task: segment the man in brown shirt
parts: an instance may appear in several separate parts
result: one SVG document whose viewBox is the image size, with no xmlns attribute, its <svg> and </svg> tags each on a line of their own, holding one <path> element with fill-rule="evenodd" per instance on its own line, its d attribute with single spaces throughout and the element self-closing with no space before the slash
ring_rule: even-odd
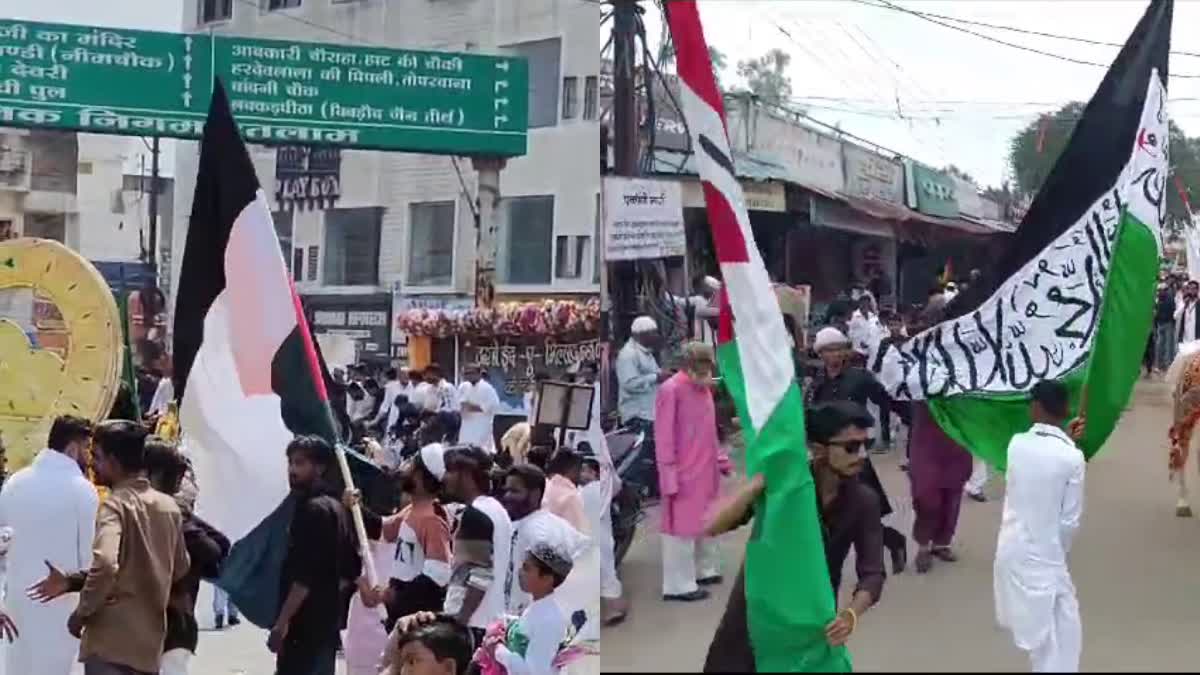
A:
<svg viewBox="0 0 1200 675">
<path fill-rule="evenodd" d="M 80 657 L 87 675 L 138 675 L 158 673 L 166 629 L 166 610 L 172 583 L 187 574 L 190 563 L 182 535 L 180 511 L 173 498 L 151 488 L 145 473 L 145 430 L 128 420 L 111 420 L 98 425 L 94 434 L 93 463 L 98 482 L 112 490 L 100 505 L 94 541 L 93 562 L 75 611 L 67 622 L 70 633 L 81 638 Z"/>
</svg>

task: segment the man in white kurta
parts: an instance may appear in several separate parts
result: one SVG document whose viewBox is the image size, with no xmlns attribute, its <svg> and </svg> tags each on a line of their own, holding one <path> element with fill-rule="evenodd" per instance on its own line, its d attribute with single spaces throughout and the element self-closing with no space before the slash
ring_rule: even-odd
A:
<svg viewBox="0 0 1200 675">
<path fill-rule="evenodd" d="M 1070 410 L 1067 390 L 1058 382 L 1043 381 L 1032 389 L 1032 429 L 1013 438 L 1008 448 L 1005 499 L 994 568 L 994 591 L 998 624 L 1011 631 L 1016 646 L 1029 653 L 1033 672 L 1078 672 L 1082 641 L 1082 632 L 1079 608 L 1067 561 L 1074 534 L 1079 526 L 1083 509 L 1085 457 L 1062 427 Z"/>
<path fill-rule="evenodd" d="M 482 378 L 481 368 L 476 364 L 471 363 L 463 368 L 464 382 L 460 385 L 458 395 L 461 408 L 461 425 L 459 433 L 459 443 L 477 445 L 491 454 L 495 455 L 494 420 L 500 404 L 497 392 L 489 382 Z"/>
<path fill-rule="evenodd" d="M 67 620 L 77 604 L 78 595 L 68 594 L 44 604 L 28 599 L 25 591 L 31 585 L 46 577 L 48 562 L 66 575 L 87 570 L 91 567 L 93 537 L 99 499 L 96 490 L 84 475 L 79 462 L 85 456 L 91 432 L 91 423 L 79 418 L 63 417 L 55 421 L 50 432 L 48 448 L 41 451 L 30 465 L 11 476 L 0 491 L 0 527 L 11 527 L 14 535 L 7 556 L 5 587 L 6 606 L 20 634 L 7 651 L 7 674 L 68 675 L 76 658 L 79 642 L 67 631 Z"/>
</svg>

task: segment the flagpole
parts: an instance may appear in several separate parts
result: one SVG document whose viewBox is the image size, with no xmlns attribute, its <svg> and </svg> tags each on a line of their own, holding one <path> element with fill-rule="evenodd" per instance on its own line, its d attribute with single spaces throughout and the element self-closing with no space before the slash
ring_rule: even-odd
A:
<svg viewBox="0 0 1200 675">
<path fill-rule="evenodd" d="M 368 582 L 372 589 L 378 588 L 378 577 L 365 528 L 361 505 L 357 499 L 351 504 L 351 513 L 357 536 L 360 545 L 359 548 Z M 339 441 L 335 447 L 335 452 L 346 489 L 354 490 L 354 482 L 345 452 L 345 446 Z M 386 608 L 382 605 L 377 605 L 376 610 L 380 617 L 386 621 L 387 615 Z M 330 410 L 330 420 L 332 423 L 332 414 Z"/>
</svg>

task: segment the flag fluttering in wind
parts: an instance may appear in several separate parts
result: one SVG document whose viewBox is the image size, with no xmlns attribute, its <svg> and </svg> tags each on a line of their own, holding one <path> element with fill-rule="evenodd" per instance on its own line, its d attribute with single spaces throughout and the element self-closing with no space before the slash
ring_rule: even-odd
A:
<svg viewBox="0 0 1200 675">
<path fill-rule="evenodd" d="M 235 542 L 219 582 L 248 620 L 264 628 L 273 625 L 279 606 L 279 580 L 294 503 L 289 494 L 285 448 L 295 434 L 314 434 L 335 442 L 335 434 L 313 341 L 278 243 L 269 207 L 229 107 L 225 91 L 218 80 L 200 145 L 199 169 L 178 288 L 174 328 L 175 388 L 180 398 L 180 421 L 200 492 L 198 513 Z"/>
<path fill-rule="evenodd" d="M 947 434 L 976 455 L 1002 468 L 1010 437 L 1029 428 L 1028 393 L 1037 381 L 1057 378 L 1069 386 L 1074 410 L 1087 419 L 1081 446 L 1090 459 L 1111 433 L 1132 393 L 1151 325 L 1161 249 L 1161 227 L 1165 216 L 1168 167 L 1167 67 L 1173 6 L 1171 0 L 1154 0 L 1118 55 L 1077 123 L 1071 138 L 994 268 L 949 304 L 942 322 L 888 351 L 877 373 L 886 388 L 899 399 L 926 400 L 935 420 Z"/>
<path fill-rule="evenodd" d="M 767 493 L 756 509 L 755 531 L 747 547 L 744 575 L 747 625 L 757 671 L 773 672 L 845 672 L 851 668 L 848 651 L 828 646 L 822 630 L 836 613 L 823 544 L 814 483 L 808 464 L 803 417 L 803 400 L 796 381 L 788 337 L 780 307 L 752 233 L 742 190 L 735 176 L 725 125 L 723 101 L 715 82 L 696 4 L 689 0 L 678 0 L 665 4 L 677 56 L 683 106 L 696 155 L 716 252 L 724 281 L 718 354 L 722 376 L 737 406 L 747 443 L 747 473 L 769 476 Z"/>
</svg>

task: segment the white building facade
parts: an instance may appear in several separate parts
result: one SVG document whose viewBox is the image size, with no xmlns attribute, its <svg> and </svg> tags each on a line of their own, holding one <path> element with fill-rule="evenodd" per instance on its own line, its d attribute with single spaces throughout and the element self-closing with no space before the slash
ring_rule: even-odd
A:
<svg viewBox="0 0 1200 675">
<path fill-rule="evenodd" d="M 528 149 L 526 156 L 510 159 L 500 175 L 497 293 L 502 296 L 555 297 L 598 294 L 599 125 L 597 120 L 600 4 L 582 0 L 254 0 L 185 0 L 183 30 L 254 37 L 412 49 L 526 56 L 530 64 Z M 431 299 L 467 298 L 473 293 L 476 235 L 474 211 L 478 184 L 470 158 L 349 150 L 330 160 L 336 167 L 335 199 L 297 204 L 289 200 L 283 163 L 295 160 L 280 149 L 251 145 L 251 154 L 276 217 L 276 229 L 299 292 L 324 308 L 335 309 L 340 295 L 348 309 L 376 307 L 392 296 Z M 177 277 L 185 239 L 198 159 L 196 142 L 179 143 L 176 158 L 177 193 L 173 277 Z"/>
</svg>

